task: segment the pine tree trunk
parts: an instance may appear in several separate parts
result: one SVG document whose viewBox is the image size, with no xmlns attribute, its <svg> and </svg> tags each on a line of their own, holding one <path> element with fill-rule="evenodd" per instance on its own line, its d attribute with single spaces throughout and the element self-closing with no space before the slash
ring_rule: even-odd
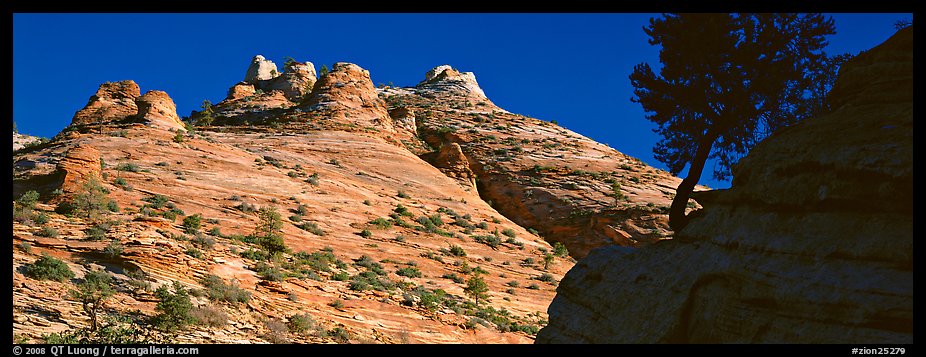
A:
<svg viewBox="0 0 926 357">
<path fill-rule="evenodd" d="M 702 139 L 699 143 L 694 159 L 690 164 L 688 174 L 678 187 L 670 209 L 669 220 L 669 224 L 672 230 L 677 233 L 688 224 L 688 218 L 685 213 L 690 195 L 700 179 L 707 159 L 709 156 L 713 143 L 717 137 L 710 131 Z"/>
</svg>

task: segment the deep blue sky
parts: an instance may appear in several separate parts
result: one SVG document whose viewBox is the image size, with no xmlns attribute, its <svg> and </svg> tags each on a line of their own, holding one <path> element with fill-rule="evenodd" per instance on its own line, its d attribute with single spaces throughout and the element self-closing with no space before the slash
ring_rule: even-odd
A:
<svg viewBox="0 0 926 357">
<path fill-rule="evenodd" d="M 281 66 L 285 55 L 320 66 L 339 61 L 353 62 L 369 70 L 375 84 L 415 85 L 430 68 L 444 63 L 474 74 L 491 101 L 507 110 L 547 120 L 556 119 L 559 124 L 661 168 L 666 168 L 652 157 L 652 146 L 659 140 L 639 105 L 629 102 L 632 92 L 628 77 L 636 63 L 658 64 L 658 48 L 649 45 L 642 29 L 652 14 L 13 14 L 13 117 L 21 133 L 51 137 L 69 124 L 74 112 L 83 107 L 102 82 L 133 79 L 143 90 L 165 90 L 177 104 L 180 116 L 189 115 L 205 98 L 218 103 L 231 85 L 242 80 L 251 57 L 259 53 Z M 829 53 L 857 53 L 877 45 L 894 33 L 893 23 L 900 18 L 911 19 L 912 14 L 833 14 L 838 33 L 830 38 Z M 729 183 L 710 180 L 709 165 L 701 182 L 714 187 L 729 187 Z"/>
</svg>

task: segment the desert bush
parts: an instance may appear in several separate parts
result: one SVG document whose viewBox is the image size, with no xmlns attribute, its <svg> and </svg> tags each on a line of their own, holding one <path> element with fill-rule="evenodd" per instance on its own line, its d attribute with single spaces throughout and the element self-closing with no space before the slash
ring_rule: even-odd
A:
<svg viewBox="0 0 926 357">
<path fill-rule="evenodd" d="M 52 280 L 62 282 L 74 278 L 74 274 L 67 265 L 62 261 L 46 254 L 44 254 L 39 259 L 32 263 L 25 266 L 24 272 L 26 276 L 40 280 Z"/>
<path fill-rule="evenodd" d="M 201 281 L 205 289 L 206 295 L 210 300 L 227 302 L 232 304 L 243 303 L 247 303 L 250 298 L 250 293 L 234 284 L 226 284 L 223 279 L 215 275 L 210 275 L 205 276 Z"/>
<path fill-rule="evenodd" d="M 452 245 L 449 250 L 449 253 L 454 256 L 460 257 L 464 257 L 468 255 L 467 254 L 463 248 L 457 245 Z"/>
<path fill-rule="evenodd" d="M 205 305 L 207 306 L 196 307 L 190 310 L 190 318 L 197 324 L 212 327 L 222 327 L 226 325 L 228 320 L 228 316 L 224 310 L 220 307 L 212 305 Z"/>
<path fill-rule="evenodd" d="M 45 226 L 47 227 L 42 227 L 39 231 L 35 233 L 35 235 L 43 237 L 47 237 L 54 238 L 58 237 L 59 233 L 58 232 L 55 228 Z"/>
<path fill-rule="evenodd" d="M 155 326 L 167 331 L 172 331 L 183 327 L 191 323 L 193 319 L 190 313 L 193 308 L 187 289 L 180 283 L 175 280 L 172 285 L 172 291 L 167 284 L 161 286 L 155 292 L 155 296 L 159 301 L 156 306 L 156 311 L 159 313 L 153 317 L 153 322 Z"/>
<path fill-rule="evenodd" d="M 136 164 L 132 163 L 119 163 L 121 164 L 117 165 L 115 169 L 118 171 L 135 172 L 139 172 L 141 171 L 140 167 Z"/>
<path fill-rule="evenodd" d="M 308 221 L 304 221 L 296 226 L 301 229 L 302 229 L 319 236 L 323 236 L 327 233 L 319 227 L 318 227 L 317 223 Z"/>
<path fill-rule="evenodd" d="M 29 190 L 21 195 L 16 201 L 16 205 L 25 208 L 33 209 L 38 201 L 39 197 L 39 193 L 33 190 Z"/>
<path fill-rule="evenodd" d="M 422 274 L 418 268 L 412 267 L 405 267 L 397 270 L 396 273 L 397 275 L 412 278 L 418 278 L 422 277 Z"/>
<path fill-rule="evenodd" d="M 560 257 L 565 257 L 569 254 L 568 250 L 563 243 L 559 242 L 555 242 L 553 246 L 553 255 Z"/>
<path fill-rule="evenodd" d="M 198 233 L 201 227 L 202 215 L 200 214 L 193 214 L 195 215 L 190 215 L 184 218 L 182 222 L 182 225 L 185 233 L 190 234 L 194 234 Z"/>
<path fill-rule="evenodd" d="M 368 223 L 380 229 L 387 229 L 392 227 L 393 223 L 389 220 L 382 218 L 377 218 L 373 220 Z"/>
<path fill-rule="evenodd" d="M 112 240 L 107 246 L 102 249 L 102 252 L 105 257 L 110 260 L 114 260 L 121 256 L 122 252 L 123 252 L 124 248 L 119 240 Z"/>
<path fill-rule="evenodd" d="M 460 284 L 465 282 L 465 280 L 461 277 L 453 273 L 447 273 L 441 276 L 444 278 L 449 279 L 456 283 Z"/>
<path fill-rule="evenodd" d="M 214 247 L 215 243 L 215 239 L 201 234 L 197 234 L 189 241 L 194 245 L 204 250 L 210 250 Z"/>
<path fill-rule="evenodd" d="M 77 290 L 73 289 L 69 291 L 69 295 L 80 302 L 84 311 L 91 317 L 91 331 L 98 329 L 98 313 L 102 307 L 103 303 L 112 296 L 115 292 L 112 287 L 112 279 L 110 275 L 101 269 L 87 272 L 81 282 L 77 284 Z"/>
<path fill-rule="evenodd" d="M 290 342 L 287 336 L 289 332 L 287 325 L 278 319 L 268 319 L 264 321 L 265 328 L 266 326 L 267 330 L 263 337 L 269 342 L 275 344 L 285 344 Z"/>
<path fill-rule="evenodd" d="M 292 315 L 287 323 L 288 330 L 294 333 L 302 334 L 306 333 L 315 328 L 317 324 L 313 317 L 307 313 Z"/>
</svg>

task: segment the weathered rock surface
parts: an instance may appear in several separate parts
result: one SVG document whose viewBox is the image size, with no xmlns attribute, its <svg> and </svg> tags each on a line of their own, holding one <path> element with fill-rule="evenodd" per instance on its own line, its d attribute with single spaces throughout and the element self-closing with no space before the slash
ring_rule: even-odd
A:
<svg viewBox="0 0 926 357">
<path fill-rule="evenodd" d="M 485 98 L 486 96 L 484 92 L 478 84 L 474 72 L 460 72 L 448 65 L 442 65 L 432 69 L 426 73 L 425 80 L 419 83 L 418 87 L 426 90 L 449 91 L 461 92 L 478 97 Z"/>
<path fill-rule="evenodd" d="M 319 80 L 305 104 L 300 106 L 311 113 L 324 116 L 325 120 L 348 127 L 368 128 L 377 132 L 396 132 L 386 108 L 385 103 L 378 95 L 368 71 L 355 64 L 342 62 L 334 63 L 330 72 Z"/>
<path fill-rule="evenodd" d="M 15 151 L 21 149 L 30 144 L 41 141 L 42 139 L 41 137 L 26 135 L 14 132 L 12 135 L 12 150 Z"/>
<path fill-rule="evenodd" d="M 68 150 L 64 159 L 58 162 L 57 170 L 62 177 L 61 190 L 67 193 L 75 193 L 83 183 L 91 177 L 99 179 L 101 170 L 100 158 L 101 158 L 100 152 L 92 146 L 84 144 L 85 145 L 77 145 Z"/>
<path fill-rule="evenodd" d="M 415 138 L 425 141 L 430 148 L 453 147 L 447 145 L 458 144 L 476 179 L 476 186 L 481 197 L 519 225 L 535 229 L 549 242 L 561 242 L 567 247 L 572 257 L 581 258 L 592 249 L 606 245 L 639 247 L 671 237 L 666 213 L 680 180 L 667 172 L 653 168 L 636 159 L 552 123 L 511 113 L 499 108 L 483 96 L 472 75 L 464 75 L 448 66 L 440 66 L 426 73 L 424 81 L 414 88 L 384 89 L 380 95 L 387 101 L 392 119 L 400 129 L 405 127 L 409 117 L 414 115 Z M 436 166 L 443 165 L 434 160 L 439 151 L 432 149 L 433 153 L 416 152 Z M 416 147 L 403 140 L 409 149 L 415 151 Z M 455 177 L 459 176 L 454 170 L 446 171 Z"/>
<path fill-rule="evenodd" d="M 86 106 L 77 112 L 72 119 L 71 126 L 77 126 L 92 125 L 96 124 L 116 122 L 122 121 L 134 117 L 138 112 L 138 108 L 135 101 L 140 95 L 140 90 L 138 85 L 134 81 L 128 80 L 116 82 L 108 82 L 101 84 L 95 95 L 91 96 Z"/>
<path fill-rule="evenodd" d="M 444 145 L 435 153 L 422 157 L 449 177 L 455 179 L 465 186 L 469 187 L 476 188 L 476 177 L 469 165 L 469 161 L 463 153 L 459 144 L 455 143 L 449 143 Z"/>
<path fill-rule="evenodd" d="M 176 105 L 166 92 L 160 91 L 149 91 L 135 100 L 139 111 L 135 120 L 149 126 L 167 130 L 185 130 L 185 127 L 176 111 Z"/>
<path fill-rule="evenodd" d="M 297 102 L 312 91 L 312 89 L 317 80 L 317 75 L 314 66 L 311 62 L 306 62 L 302 63 L 296 62 L 292 62 L 287 65 L 282 75 L 271 80 L 260 82 L 260 87 L 265 91 L 270 91 L 277 90 L 282 91 L 285 97 L 291 101 Z"/>
<path fill-rule="evenodd" d="M 757 145 L 737 168 L 731 189 L 695 195 L 705 207 L 675 239 L 636 250 L 610 246 L 593 251 L 570 271 L 560 285 L 549 309 L 550 323 L 538 334 L 537 343 L 645 343 L 668 342 L 790 343 L 913 343 L 913 221 L 912 210 L 913 126 L 912 27 L 898 32 L 883 44 L 854 58 L 845 66 L 831 95 L 836 110 L 822 117 L 811 119 L 779 132 Z"/>
<path fill-rule="evenodd" d="M 400 107 L 389 110 L 389 114 L 392 119 L 395 126 L 402 129 L 406 130 L 417 135 L 417 126 L 414 111 L 408 108 L 404 107 Z"/>
<path fill-rule="evenodd" d="M 246 82 L 253 82 L 272 79 L 280 75 L 277 70 L 277 66 L 270 60 L 266 59 L 261 55 L 256 55 L 252 60 L 252 61 L 246 72 L 244 80 Z"/>
<path fill-rule="evenodd" d="M 231 101 L 241 99 L 255 95 L 256 90 L 253 84 L 246 83 L 242 82 L 234 85 L 228 90 L 227 94 L 226 101 Z"/>
</svg>

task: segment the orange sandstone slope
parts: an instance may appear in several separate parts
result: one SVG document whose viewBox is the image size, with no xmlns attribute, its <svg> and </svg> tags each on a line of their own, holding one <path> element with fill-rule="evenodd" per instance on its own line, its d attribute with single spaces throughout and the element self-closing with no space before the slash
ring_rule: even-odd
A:
<svg viewBox="0 0 926 357">
<path fill-rule="evenodd" d="M 576 257 L 603 244 L 640 245 L 668 236 L 663 212 L 677 179 L 574 133 L 545 122 L 504 112 L 486 99 L 472 75 L 438 67 L 416 88 L 374 88 L 367 72 L 354 64 L 337 63 L 329 74 L 317 79 L 312 63 L 289 63 L 281 74 L 272 62 L 256 56 L 244 80 L 231 88 L 227 99 L 215 105 L 212 124 L 186 131 L 167 93 L 152 90 L 143 95 L 134 81 L 106 83 L 75 116 L 71 125 L 49 142 L 14 151 L 14 197 L 33 189 L 42 194 L 35 208 L 16 211 L 13 226 L 13 327 L 15 339 L 38 342 L 48 333 L 64 333 L 88 326 L 90 320 L 68 293 L 88 270 L 103 269 L 113 275 L 116 294 L 104 304 L 106 316 L 124 316 L 149 341 L 225 343 L 242 342 L 527 343 L 544 323 L 558 281 L 575 262 L 570 257 L 543 258 L 554 249 L 548 241 L 563 241 Z M 150 324 L 157 302 L 152 289 L 174 280 L 192 290 L 197 323 L 179 331 L 163 332 Z M 253 208 L 274 206 L 282 214 L 284 239 L 289 251 L 273 259 L 261 258 L 259 246 L 249 237 L 259 220 Z M 55 213 L 56 205 L 72 200 L 90 178 L 97 178 L 117 207 L 91 218 Z M 45 253 L 63 260 L 76 274 L 75 280 L 62 282 L 32 278 L 26 268 Z M 251 294 L 245 303 L 232 303 L 208 298 L 206 278 L 212 275 Z M 488 285 L 487 297 L 475 302 L 463 289 L 474 275 L 482 277 Z M 183 229 L 184 216 L 203 215 L 199 233 Z M 306 332 L 293 322 L 306 313 L 315 321 Z M 208 114 L 194 112 L 191 119 L 202 121 Z M 103 234 L 91 234 L 91 227 L 102 228 Z"/>
<path fill-rule="evenodd" d="M 417 123 L 417 135 L 432 147 L 456 151 L 458 146 L 475 178 L 475 189 L 500 212 L 519 225 L 536 230 L 549 242 L 562 242 L 576 258 L 584 257 L 591 249 L 611 244 L 638 247 L 672 236 L 668 227 L 667 212 L 680 179 L 579 134 L 552 123 L 508 112 L 494 105 L 479 87 L 472 72 L 461 73 L 447 65 L 432 69 L 415 88 L 386 89 L 381 92 L 396 119 L 411 117 Z M 442 162 L 430 160 L 438 168 Z"/>
</svg>

